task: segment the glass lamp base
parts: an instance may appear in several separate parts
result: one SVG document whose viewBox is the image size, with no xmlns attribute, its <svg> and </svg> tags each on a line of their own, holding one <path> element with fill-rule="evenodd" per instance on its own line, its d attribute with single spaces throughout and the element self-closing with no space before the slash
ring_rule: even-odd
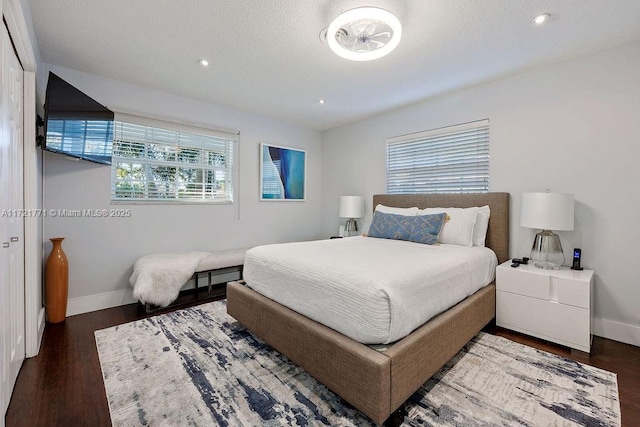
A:
<svg viewBox="0 0 640 427">
<path fill-rule="evenodd" d="M 355 235 L 357 235 L 358 231 L 357 223 L 355 219 L 353 218 L 349 218 L 351 219 L 348 219 L 345 225 L 345 237 L 349 237 Z"/>
<path fill-rule="evenodd" d="M 560 269 L 565 261 L 565 259 L 560 240 L 558 235 L 548 230 L 542 230 L 541 232 L 537 233 L 532 248 L 530 257 L 535 267 L 545 269 Z"/>
</svg>

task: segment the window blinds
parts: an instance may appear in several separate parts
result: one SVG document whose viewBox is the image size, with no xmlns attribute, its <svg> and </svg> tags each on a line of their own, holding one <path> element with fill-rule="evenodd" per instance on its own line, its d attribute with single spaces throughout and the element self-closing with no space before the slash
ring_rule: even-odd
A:
<svg viewBox="0 0 640 427">
<path fill-rule="evenodd" d="M 113 201 L 134 201 L 176 203 L 232 203 L 234 198 L 235 147 L 237 140 L 237 133 L 202 128 L 133 116 L 118 114 L 114 124 L 114 131 L 111 196 Z"/>
<path fill-rule="evenodd" d="M 394 194 L 419 193 L 480 193 L 489 191 L 489 119 L 469 123 L 396 137 L 387 139 L 386 165 L 387 171 L 387 193 Z"/>
</svg>

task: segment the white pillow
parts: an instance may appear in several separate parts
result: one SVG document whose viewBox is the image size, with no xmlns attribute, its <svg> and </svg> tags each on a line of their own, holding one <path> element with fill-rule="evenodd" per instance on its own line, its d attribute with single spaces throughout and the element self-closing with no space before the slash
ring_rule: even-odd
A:
<svg viewBox="0 0 640 427">
<path fill-rule="evenodd" d="M 438 238 L 439 242 L 445 244 L 453 244 L 463 246 L 472 246 L 473 242 L 473 235 L 478 209 L 476 206 L 469 208 L 427 208 L 418 211 L 418 215 L 432 214 L 446 212 L 450 219 L 444 223 Z"/>
<path fill-rule="evenodd" d="M 406 208 L 390 207 L 380 204 L 378 204 L 375 209 L 375 210 L 383 213 L 400 215 L 409 216 L 413 216 L 417 215 L 418 211 L 417 207 Z"/>
<path fill-rule="evenodd" d="M 477 212 L 476 221 L 474 228 L 473 237 L 473 246 L 478 246 L 485 247 L 486 232 L 487 233 L 490 215 L 490 209 L 488 205 L 484 205 L 486 206 L 479 207 Z"/>
</svg>

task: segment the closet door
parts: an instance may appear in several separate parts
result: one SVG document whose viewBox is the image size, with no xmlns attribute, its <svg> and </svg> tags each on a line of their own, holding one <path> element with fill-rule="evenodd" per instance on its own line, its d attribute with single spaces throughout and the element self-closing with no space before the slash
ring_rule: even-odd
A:
<svg viewBox="0 0 640 427">
<path fill-rule="evenodd" d="M 24 258 L 23 169 L 23 70 L 14 51 L 6 27 L 2 26 L 2 55 L 1 77 L 2 87 L 0 109 L 1 144 L 0 159 L 2 182 L 1 208 L 2 212 L 1 225 L 0 272 L 0 301 L 2 345 L 2 416 L 4 417 L 16 379 L 25 356 L 24 327 Z"/>
<path fill-rule="evenodd" d="M 10 308 L 9 285 L 9 258 L 8 221 L 4 215 L 0 219 L 0 241 L 2 246 L 0 250 L 0 345 L 1 349 L 0 356 L 0 413 L 2 421 L 0 426 L 4 426 L 4 417 L 8 405 L 9 395 L 8 381 L 9 361 L 9 337 L 10 333 L 9 312 Z M 4 25 L 3 28 L 0 56 L 2 56 L 2 65 L 0 69 L 0 80 L 2 84 L 0 104 L 0 207 L 4 213 L 9 207 L 10 202 L 8 197 L 9 191 L 9 142 L 5 137 L 5 89 L 4 84 L 5 80 L 4 47 Z"/>
</svg>

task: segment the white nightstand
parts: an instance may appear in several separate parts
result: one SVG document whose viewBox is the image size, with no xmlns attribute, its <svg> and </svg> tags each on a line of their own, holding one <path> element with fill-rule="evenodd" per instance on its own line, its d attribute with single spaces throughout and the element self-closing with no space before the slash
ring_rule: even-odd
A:
<svg viewBox="0 0 640 427">
<path fill-rule="evenodd" d="M 545 270 L 529 265 L 521 265 L 517 268 L 511 267 L 511 261 L 507 261 L 496 268 L 496 325 L 567 346 L 585 352 L 589 353 L 591 345 L 591 327 L 593 316 L 593 271 L 589 270 L 574 271 L 568 268 L 557 270 Z"/>
</svg>

